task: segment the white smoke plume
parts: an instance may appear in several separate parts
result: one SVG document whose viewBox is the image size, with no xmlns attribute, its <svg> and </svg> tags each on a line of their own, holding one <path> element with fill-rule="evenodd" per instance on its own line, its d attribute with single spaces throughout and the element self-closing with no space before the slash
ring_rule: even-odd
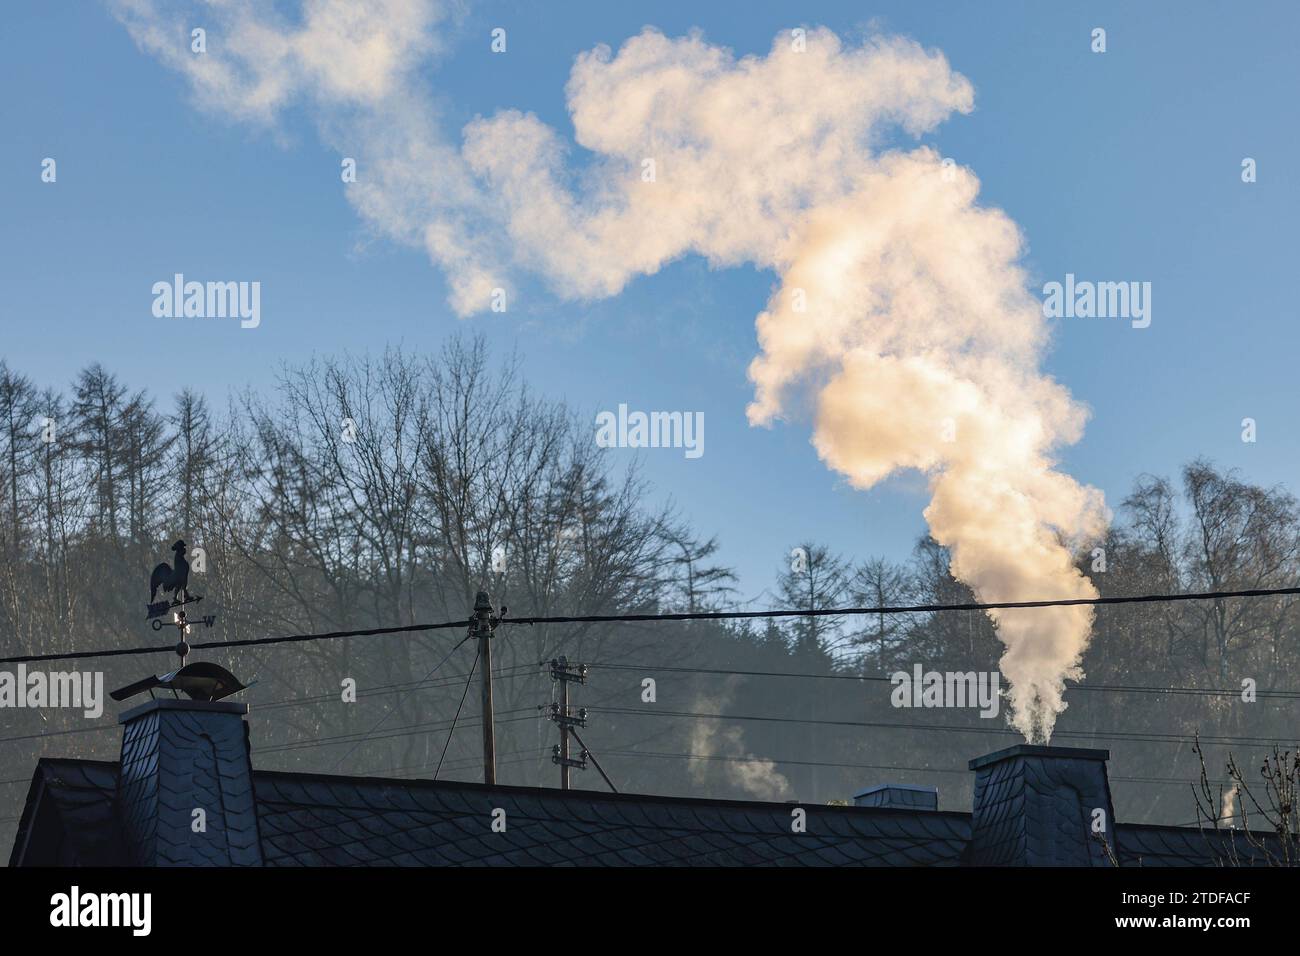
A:
<svg viewBox="0 0 1300 956">
<path fill-rule="evenodd" d="M 693 756 L 688 763 L 688 770 L 697 785 L 705 782 L 720 768 L 725 780 L 750 795 L 762 800 L 775 801 L 787 799 L 794 793 L 788 779 L 778 771 L 775 761 L 757 757 L 745 747 L 743 730 L 737 726 L 721 726 L 719 722 L 711 720 L 698 720 L 691 727 L 690 752 Z M 732 702 L 735 680 L 728 677 L 721 695 L 698 695 L 693 710 L 720 714 Z"/>
<path fill-rule="evenodd" d="M 1239 792 L 1236 786 L 1231 786 L 1223 793 L 1220 820 L 1233 829 L 1237 828 L 1236 819 L 1236 804 Z"/>
<path fill-rule="evenodd" d="M 616 295 L 630 279 L 694 252 L 719 267 L 749 263 L 776 272 L 780 284 L 756 320 L 760 352 L 749 369 L 755 389 L 748 420 L 766 426 L 811 400 L 815 448 L 825 463 L 864 489 L 905 468 L 928 475 L 933 499 L 924 512 L 934 538 L 952 551 L 953 573 L 985 601 L 1093 597 L 1097 591 L 1072 563 L 1073 548 L 1101 534 L 1108 518 L 1100 494 L 1056 470 L 1055 453 L 1080 437 L 1087 413 L 1039 367 L 1049 331 L 1019 263 L 1023 242 L 1017 226 L 1002 211 L 977 205 L 977 177 L 914 141 L 952 115 L 973 110 L 973 86 L 938 53 L 905 39 L 879 37 L 848 47 L 828 29 L 778 35 L 768 55 L 739 58 L 697 35 L 671 39 L 649 28 L 613 51 L 603 46 L 576 57 L 566 92 L 577 148 L 532 115 L 511 110 L 471 121 L 457 138 L 441 128 L 433 96 L 421 87 L 415 69 L 441 49 L 444 9 L 423 0 L 387 0 L 378 6 L 314 0 L 294 22 L 246 0 L 205 7 L 210 52 L 198 62 L 189 52 L 189 29 L 197 18 L 146 0 L 115 0 L 114 7 L 140 46 L 187 75 L 201 106 L 268 125 L 284 107 L 299 103 L 313 113 L 326 140 L 347 156 L 351 144 L 365 144 L 365 176 L 347 192 L 363 219 L 379 234 L 423 247 L 448 278 L 451 305 L 463 316 L 489 308 L 492 288 L 511 288 L 511 274 L 539 274 L 560 297 L 587 299 Z M 1076 607 L 995 612 L 1015 726 L 1031 740 L 1048 740 L 1091 633 L 1092 610 Z"/>
</svg>

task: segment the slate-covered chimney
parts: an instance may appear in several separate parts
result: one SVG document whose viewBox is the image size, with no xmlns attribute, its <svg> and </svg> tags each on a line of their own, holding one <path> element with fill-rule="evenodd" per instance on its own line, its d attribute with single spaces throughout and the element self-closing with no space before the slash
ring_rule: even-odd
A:
<svg viewBox="0 0 1300 956">
<path fill-rule="evenodd" d="M 262 864 L 246 722 L 247 705 L 225 701 L 155 699 L 122 713 L 118 720 L 124 726 L 116 806 L 134 863 L 143 866 L 254 866 Z"/>
<path fill-rule="evenodd" d="M 972 820 L 972 864 L 988 866 L 1111 866 L 1095 828 L 1101 826 L 1104 838 L 1116 855 L 1113 821 L 1114 816 L 1106 768 L 1109 751 L 1054 747 L 1022 744 L 971 760 L 969 766 L 976 774 Z"/>
</svg>

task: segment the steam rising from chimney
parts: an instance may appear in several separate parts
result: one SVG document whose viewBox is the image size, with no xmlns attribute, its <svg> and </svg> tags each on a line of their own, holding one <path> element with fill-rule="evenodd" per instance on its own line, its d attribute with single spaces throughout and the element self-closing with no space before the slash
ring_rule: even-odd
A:
<svg viewBox="0 0 1300 956">
<path fill-rule="evenodd" d="M 1086 414 L 1061 386 L 1038 369 L 1048 329 L 1018 265 L 1023 243 L 1016 225 L 1001 211 L 977 205 L 978 179 L 925 146 L 900 148 L 889 137 L 926 134 L 955 112 L 973 110 L 973 89 L 941 54 L 900 38 L 876 38 L 849 48 L 827 29 L 778 36 L 767 56 L 738 58 L 696 35 L 671 39 L 649 28 L 614 52 L 603 46 L 577 57 L 566 91 L 577 144 L 591 154 L 574 165 L 567 142 L 533 115 L 508 110 L 468 123 L 460 146 L 441 137 L 431 102 L 414 77 L 414 64 L 434 51 L 439 6 L 417 0 L 388 0 L 376 15 L 334 0 L 309 2 L 299 25 L 238 3 L 209 14 L 250 45 L 216 44 L 201 64 L 178 46 L 188 20 L 162 17 L 148 0 L 116 0 L 120 17 L 141 45 L 188 74 L 202 103 L 266 123 L 283 104 L 302 99 L 315 111 L 325 137 L 345 155 L 364 143 L 366 172 L 348 195 L 372 229 L 423 248 L 447 272 L 452 305 L 462 316 L 483 310 L 517 270 L 541 275 L 560 296 L 585 299 L 616 295 L 632 279 L 692 252 L 720 267 L 750 263 L 776 272 L 780 284 L 756 321 L 760 352 L 751 365 L 750 423 L 768 426 L 810 395 L 817 454 L 856 487 L 868 488 L 903 468 L 926 473 L 933 497 L 924 514 L 935 538 L 953 553 L 953 573 L 985 601 L 1093 597 L 1097 591 L 1072 564 L 1072 548 L 1101 534 L 1108 518 L 1100 494 L 1056 470 L 1055 452 L 1080 438 Z M 1015 725 L 1032 741 L 1047 741 L 1090 635 L 1092 610 L 1075 607 L 995 612 Z M 359 81 L 350 85 L 324 63 L 353 68 Z"/>
<path fill-rule="evenodd" d="M 692 778 L 698 783 L 705 783 L 714 773 L 756 799 L 773 801 L 787 799 L 794 794 L 788 779 L 778 769 L 774 761 L 756 756 L 746 748 L 743 729 L 738 726 L 721 726 L 714 720 L 698 720 L 692 726 L 690 732 L 690 759 L 687 765 Z M 700 694 L 695 698 L 693 709 L 710 713 L 723 713 L 731 704 L 737 684 L 737 678 L 728 677 L 717 694 Z"/>
</svg>

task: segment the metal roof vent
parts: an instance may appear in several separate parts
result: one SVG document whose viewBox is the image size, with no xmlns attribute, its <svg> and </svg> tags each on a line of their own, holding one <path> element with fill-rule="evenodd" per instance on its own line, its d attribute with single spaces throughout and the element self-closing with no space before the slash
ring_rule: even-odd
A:
<svg viewBox="0 0 1300 956">
<path fill-rule="evenodd" d="M 210 702 L 220 700 L 248 687 L 226 669 L 212 662 L 196 662 L 182 667 L 161 677 L 151 676 L 111 692 L 110 697 L 118 702 L 145 691 L 150 691 L 151 697 L 154 687 L 172 691 L 177 697 L 181 691 L 193 700 Z"/>
<path fill-rule="evenodd" d="M 887 808 L 932 811 L 938 810 L 938 788 L 897 784 L 882 784 L 865 789 L 854 795 L 854 805 L 858 807 Z"/>
</svg>

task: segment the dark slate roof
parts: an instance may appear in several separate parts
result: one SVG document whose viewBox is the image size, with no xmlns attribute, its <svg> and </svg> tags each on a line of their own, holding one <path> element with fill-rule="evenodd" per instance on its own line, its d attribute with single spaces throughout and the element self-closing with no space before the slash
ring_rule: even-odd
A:
<svg viewBox="0 0 1300 956">
<path fill-rule="evenodd" d="M 1239 866 L 1266 866 L 1265 854 L 1256 848 L 1258 844 L 1276 845 L 1275 835 L 1252 832 L 1253 843 L 1240 831 L 1225 830 L 1216 835 L 1212 829 L 1200 830 L 1196 828 L 1153 825 L 1119 824 L 1117 828 L 1117 855 L 1121 866 L 1163 867 L 1168 866 L 1198 867 L 1232 865 L 1233 853 Z"/>
<path fill-rule="evenodd" d="M 10 862 L 11 866 L 25 861 L 30 865 L 95 866 L 127 865 L 128 858 L 113 804 L 119 769 L 117 762 L 42 758 L 38 763 L 18 827 Z"/>
<path fill-rule="evenodd" d="M 271 866 L 371 865 L 622 866 L 958 866 L 969 837 L 969 814 L 807 805 L 806 833 L 791 833 L 791 804 L 689 799 L 429 781 L 403 781 L 255 771 L 264 863 Z M 505 810 L 506 831 L 491 832 L 492 812 Z"/>
<path fill-rule="evenodd" d="M 806 833 L 791 833 L 792 804 L 690 799 L 475 784 L 253 771 L 264 864 L 270 866 L 453 866 L 458 865 L 573 866 L 960 866 L 970 835 L 969 813 L 806 805 Z M 123 865 L 127 859 L 113 811 L 119 765 L 114 762 L 41 759 L 17 834 L 11 864 Z M 491 831 L 492 811 L 505 809 L 505 832 Z"/>
<path fill-rule="evenodd" d="M 578 866 L 956 866 L 970 863 L 971 815 L 966 813 L 807 805 L 807 832 L 790 833 L 792 804 L 691 799 L 442 782 L 253 771 L 263 860 L 269 866 L 573 865 Z M 113 762 L 47 758 L 39 760 L 14 843 L 10 865 L 127 866 L 129 859 L 114 806 L 120 764 Z M 1116 853 L 1122 866 L 1214 866 L 1222 861 L 1213 839 L 1195 828 L 1117 824 Z M 1239 836 L 1235 843 L 1243 865 L 1261 865 L 1260 854 Z M 491 813 L 496 807 L 506 810 L 506 832 L 491 832 Z"/>
</svg>

